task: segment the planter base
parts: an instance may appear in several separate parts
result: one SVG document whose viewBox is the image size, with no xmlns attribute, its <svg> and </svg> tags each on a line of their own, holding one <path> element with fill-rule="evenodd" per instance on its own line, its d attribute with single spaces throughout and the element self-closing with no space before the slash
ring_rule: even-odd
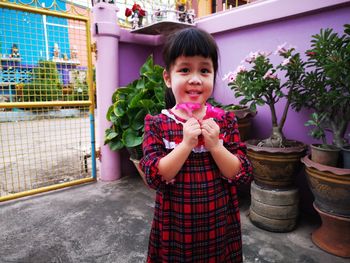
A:
<svg viewBox="0 0 350 263">
<path fill-rule="evenodd" d="M 134 164 L 139 174 L 143 180 L 143 181 L 146 185 L 147 186 L 149 185 L 147 184 L 145 175 L 142 170 L 141 170 L 139 166 L 140 160 L 130 158 L 130 159 Z"/>
<path fill-rule="evenodd" d="M 312 233 L 312 241 L 319 247 L 327 252 L 341 257 L 350 258 L 350 235 L 347 233 L 350 233 L 350 217 L 342 217 L 329 214 L 322 211 L 314 204 L 314 207 L 321 217 L 322 223 L 321 227 Z"/>
</svg>

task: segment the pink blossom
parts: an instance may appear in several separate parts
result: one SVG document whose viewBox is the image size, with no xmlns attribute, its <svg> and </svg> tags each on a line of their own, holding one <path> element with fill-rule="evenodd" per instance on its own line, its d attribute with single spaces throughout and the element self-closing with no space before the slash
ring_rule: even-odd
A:
<svg viewBox="0 0 350 263">
<path fill-rule="evenodd" d="M 259 50 L 258 55 L 265 57 L 267 57 L 271 55 L 272 53 L 273 52 L 260 51 Z"/>
<path fill-rule="evenodd" d="M 185 103 L 181 103 L 176 105 L 176 109 L 184 110 L 188 115 L 190 117 L 194 116 L 193 115 L 193 111 L 196 110 L 200 109 L 201 105 L 200 103 L 195 103 L 187 102 Z"/>
<path fill-rule="evenodd" d="M 249 54 L 245 59 L 246 62 L 251 63 L 255 61 L 259 54 L 257 53 L 259 52 L 250 52 Z"/>
<path fill-rule="evenodd" d="M 211 118 L 213 118 L 222 119 L 225 112 L 223 109 L 215 107 L 208 103 L 206 103 L 207 109 L 206 115 L 205 115 L 204 119 Z"/>
<path fill-rule="evenodd" d="M 288 57 L 288 58 L 284 60 L 281 64 L 283 66 L 285 66 L 289 64 L 290 62 L 291 57 Z"/>
<path fill-rule="evenodd" d="M 286 42 L 278 46 L 276 52 L 275 50 L 275 54 L 283 54 L 287 52 L 288 50 L 286 47 L 287 43 Z"/>
<path fill-rule="evenodd" d="M 234 73 L 238 74 L 239 73 L 246 72 L 247 71 L 244 65 L 239 65 L 241 66 L 238 66 Z"/>
<path fill-rule="evenodd" d="M 229 83 L 235 81 L 237 74 L 236 72 L 229 72 L 229 73 L 225 75 L 223 79 L 222 79 L 223 81 L 228 80 Z"/>
<path fill-rule="evenodd" d="M 263 77 L 263 79 L 277 79 L 277 74 L 273 74 L 271 69 L 267 71 Z"/>
</svg>

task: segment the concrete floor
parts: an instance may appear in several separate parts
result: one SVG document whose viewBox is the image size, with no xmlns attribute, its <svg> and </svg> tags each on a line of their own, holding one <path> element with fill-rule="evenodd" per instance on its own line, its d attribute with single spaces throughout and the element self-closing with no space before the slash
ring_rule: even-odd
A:
<svg viewBox="0 0 350 263">
<path fill-rule="evenodd" d="M 54 263 L 58 262 L 69 263 L 81 262 L 122 263 L 133 263 L 144 262 L 147 250 L 148 238 L 153 212 L 153 202 L 154 192 L 146 187 L 138 175 L 131 175 L 114 182 L 101 182 L 83 185 L 6 202 L 0 204 L 0 263 L 12 262 L 21 263 Z M 244 262 L 249 263 L 277 262 L 286 263 L 298 262 L 317 263 L 349 263 L 349 259 L 340 258 L 324 252 L 312 243 L 311 234 L 320 224 L 317 218 L 300 217 L 297 229 L 288 233 L 273 233 L 265 231 L 254 226 L 247 217 L 249 205 L 249 197 L 243 194 L 240 201 L 242 224 Z"/>
</svg>

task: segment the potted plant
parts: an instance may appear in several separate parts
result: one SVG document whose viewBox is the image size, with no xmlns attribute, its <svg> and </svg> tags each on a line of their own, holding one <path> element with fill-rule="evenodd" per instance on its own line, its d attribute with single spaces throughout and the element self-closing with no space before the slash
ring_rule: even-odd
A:
<svg viewBox="0 0 350 263">
<path fill-rule="evenodd" d="M 256 139 L 246 141 L 247 149 L 247 155 L 253 166 L 254 181 L 251 186 L 251 195 L 250 218 L 253 224 L 264 229 L 275 232 L 287 232 L 295 228 L 297 222 L 299 197 L 298 190 L 294 185 L 296 175 L 302 167 L 300 158 L 305 155 L 307 146 L 302 142 L 286 139 L 283 133 L 283 128 L 294 96 L 302 82 L 304 63 L 293 47 L 286 48 L 286 44 L 279 46 L 275 54 L 282 58 L 281 62 L 275 66 L 270 60 L 271 53 L 263 52 L 250 53 L 244 61 L 251 65 L 247 68 L 241 64 L 233 73 L 229 73 L 226 77 L 229 81 L 229 85 L 234 92 L 236 97 L 241 98 L 240 104 L 250 105 L 251 110 L 255 111 L 257 106 L 268 105 L 271 115 L 271 133 L 268 138 L 260 140 Z M 281 119 L 277 118 L 276 105 L 284 100 L 284 107 Z M 283 74 L 285 80 L 279 79 L 278 74 Z"/>
<path fill-rule="evenodd" d="M 152 54 L 140 68 L 140 77 L 124 87 L 119 87 L 114 93 L 112 97 L 112 103 L 107 113 L 107 120 L 112 122 L 111 127 L 105 130 L 105 144 L 108 144 L 111 150 L 116 151 L 126 147 L 131 155 L 131 159 L 139 160 L 142 156 L 142 149 L 141 145 L 143 140 L 144 126 L 144 119 L 147 114 L 158 114 L 165 107 L 164 96 L 164 91 L 166 87 L 162 77 L 163 71 L 163 67 L 154 64 Z"/>
<path fill-rule="evenodd" d="M 343 167 L 346 169 L 350 169 L 350 145 L 348 144 L 349 145 L 345 145 L 340 149 L 342 149 L 341 153 L 342 152 L 343 163 Z M 348 135 L 349 139 L 350 137 L 350 132 Z"/>
<path fill-rule="evenodd" d="M 240 135 L 241 141 L 245 141 L 249 139 L 250 139 L 251 133 L 251 125 L 252 119 L 257 113 L 256 111 L 252 111 L 248 106 L 244 105 L 238 105 L 234 104 L 224 105 L 219 102 L 218 102 L 213 98 L 211 98 L 207 101 L 212 105 L 223 109 L 226 111 L 232 111 L 234 112 L 237 119 L 238 127 Z"/>
<path fill-rule="evenodd" d="M 310 130 L 309 135 L 316 139 L 323 141 L 321 144 L 310 144 L 311 156 L 312 160 L 321 164 L 332 166 L 337 166 L 339 157 L 340 148 L 333 145 L 327 143 L 325 130 L 323 126 L 324 118 L 325 118 L 325 114 L 320 115 L 315 112 L 311 114 L 311 119 L 306 122 L 304 126 L 314 126 L 314 128 Z"/>
<path fill-rule="evenodd" d="M 243 60 L 250 65 L 250 69 L 241 64 L 233 73 L 229 73 L 226 77 L 229 82 L 228 84 L 234 92 L 236 97 L 241 98 L 240 104 L 246 105 L 250 103 L 250 107 L 254 112 L 257 106 L 268 105 L 271 115 L 271 124 L 272 132 L 268 138 L 261 140 L 247 140 L 248 156 L 253 164 L 255 182 L 263 186 L 273 188 L 285 188 L 293 185 L 295 175 L 301 167 L 300 159 L 305 153 L 306 145 L 301 142 L 286 139 L 283 133 L 283 129 L 295 92 L 297 92 L 302 82 L 302 78 L 304 69 L 304 62 L 300 59 L 300 54 L 295 52 L 295 48 L 292 47 L 286 48 L 286 44 L 280 45 L 275 53 L 284 59 L 278 65 L 274 66 L 270 61 L 269 57 L 272 53 L 262 52 L 251 53 Z M 283 114 L 278 121 L 276 110 L 276 104 L 283 99 L 284 103 Z M 284 74 L 285 82 L 278 78 L 277 74 Z M 273 168 L 266 168 L 267 163 L 273 164 Z M 264 165 L 260 164 L 264 161 Z"/>
<path fill-rule="evenodd" d="M 333 144 L 339 148 L 343 147 L 348 143 L 345 137 L 350 121 L 350 25 L 344 25 L 344 34 L 340 35 L 334 32 L 333 29 L 321 29 L 320 33 L 312 36 L 311 49 L 307 51 L 308 59 L 306 64 L 307 68 L 304 79 L 304 84 L 295 98 L 295 105 L 297 110 L 306 107 L 313 110 L 319 117 L 319 126 L 330 131 L 333 136 Z M 329 252 L 339 256 L 350 257 L 350 239 L 343 233 L 350 232 L 350 209 L 349 205 L 350 195 L 350 169 L 321 164 L 312 160 L 309 156 L 305 156 L 302 160 L 305 165 L 305 169 L 308 181 L 312 192 L 315 198 L 314 207 L 320 215 L 322 220 L 322 226 L 312 234 L 313 241 L 320 247 Z"/>
</svg>

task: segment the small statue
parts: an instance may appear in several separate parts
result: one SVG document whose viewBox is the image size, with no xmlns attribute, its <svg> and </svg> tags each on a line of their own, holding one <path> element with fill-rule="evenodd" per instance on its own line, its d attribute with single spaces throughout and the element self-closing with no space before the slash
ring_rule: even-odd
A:
<svg viewBox="0 0 350 263">
<path fill-rule="evenodd" d="M 63 59 L 64 61 L 68 61 L 68 57 L 66 53 L 63 54 Z"/>
<path fill-rule="evenodd" d="M 71 50 L 71 60 L 77 60 L 78 58 L 78 51 L 76 45 L 73 45 L 72 49 Z"/>
<path fill-rule="evenodd" d="M 195 10 L 193 9 L 189 9 L 187 13 L 187 21 L 189 24 L 193 24 L 194 23 L 195 15 Z"/>
<path fill-rule="evenodd" d="M 54 54 L 53 58 L 54 60 L 58 60 L 60 56 L 60 54 L 59 47 L 57 43 L 54 43 Z"/>
<path fill-rule="evenodd" d="M 19 53 L 17 44 L 13 44 L 11 50 L 11 54 L 8 56 L 11 58 L 18 58 L 20 57 L 20 53 Z"/>
<path fill-rule="evenodd" d="M 139 16 L 137 12 L 135 12 L 132 17 L 132 29 L 136 29 L 139 28 Z"/>
</svg>

